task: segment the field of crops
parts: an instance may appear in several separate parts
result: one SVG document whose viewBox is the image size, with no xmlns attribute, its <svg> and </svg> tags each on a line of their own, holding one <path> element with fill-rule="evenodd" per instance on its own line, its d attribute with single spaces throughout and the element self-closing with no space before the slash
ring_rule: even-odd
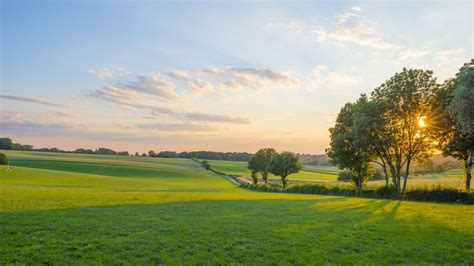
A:
<svg viewBox="0 0 474 266">
<path fill-rule="evenodd" d="M 282 263 L 288 264 L 474 264 L 474 229 L 471 225 L 474 210 L 473 206 L 408 202 L 327 196 L 254 192 L 238 188 L 222 176 L 209 173 L 192 160 L 23 152 L 7 152 L 14 170 L 6 172 L 6 167 L 0 167 L 0 264 L 228 264 L 232 263 L 257 264 Z"/>
</svg>

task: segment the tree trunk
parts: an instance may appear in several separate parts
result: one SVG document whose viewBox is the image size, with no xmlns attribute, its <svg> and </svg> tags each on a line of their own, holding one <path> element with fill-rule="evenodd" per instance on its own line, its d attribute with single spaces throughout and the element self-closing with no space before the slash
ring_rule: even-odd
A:
<svg viewBox="0 0 474 266">
<path fill-rule="evenodd" d="M 406 171 L 404 176 L 403 193 L 404 194 L 406 193 L 407 181 L 409 173 L 409 170 L 411 161 L 412 160 L 408 159 L 406 165 Z"/>
<path fill-rule="evenodd" d="M 282 176 L 281 179 L 282 177 L 282 182 L 283 188 L 286 188 L 287 187 L 287 183 L 288 181 L 286 176 Z"/>
<path fill-rule="evenodd" d="M 387 171 L 385 164 L 383 166 L 383 170 L 385 177 L 385 186 L 388 187 L 389 185 L 389 179 Z"/>
<path fill-rule="evenodd" d="M 262 178 L 265 184 L 269 183 L 268 182 L 268 172 L 262 172 L 261 175 L 262 173 Z"/>
<path fill-rule="evenodd" d="M 465 165 L 466 181 L 466 191 L 470 192 L 470 184 L 472 176 L 471 177 L 472 160 L 472 155 L 470 155 L 468 160 L 467 158 L 465 161 Z"/>
</svg>

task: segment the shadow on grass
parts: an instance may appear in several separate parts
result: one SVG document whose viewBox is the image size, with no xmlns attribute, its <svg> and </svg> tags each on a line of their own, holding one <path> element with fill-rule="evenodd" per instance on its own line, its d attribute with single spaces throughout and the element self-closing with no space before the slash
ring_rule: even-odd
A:
<svg viewBox="0 0 474 266">
<path fill-rule="evenodd" d="M 13 212 L 0 213 L 1 236 L 0 249 L 0 263 L 81 264 L 228 264 L 232 263 L 261 264 L 277 263 L 288 264 L 310 264 L 334 263 L 338 264 L 367 263 L 375 264 L 412 263 L 441 263 L 468 264 L 473 262 L 472 247 L 472 229 L 453 230 L 439 221 L 418 219 L 403 214 L 401 202 L 358 199 L 354 201 L 342 197 L 316 200 L 227 200 L 175 202 L 171 203 L 106 206 L 56 210 Z"/>
</svg>

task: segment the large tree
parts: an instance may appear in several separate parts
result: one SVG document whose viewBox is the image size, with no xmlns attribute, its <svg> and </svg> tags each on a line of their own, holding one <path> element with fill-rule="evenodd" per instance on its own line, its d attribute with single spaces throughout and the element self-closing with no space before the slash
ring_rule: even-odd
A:
<svg viewBox="0 0 474 266">
<path fill-rule="evenodd" d="M 261 149 L 251 157 L 248 163 L 248 167 L 252 172 L 252 177 L 256 177 L 257 173 L 260 173 L 264 182 L 267 183 L 268 179 L 268 172 L 269 174 L 268 166 L 271 160 L 277 153 L 275 149 L 271 148 L 265 148 Z"/>
<path fill-rule="evenodd" d="M 354 118 L 357 113 L 357 107 L 358 103 L 355 104 L 347 103 L 340 111 L 337 117 L 335 126 L 330 129 L 330 139 L 331 137 L 330 148 L 326 151 L 331 160 L 331 162 L 340 168 L 349 170 L 353 178 L 353 181 L 359 191 L 361 190 L 363 185 L 371 173 L 372 169 L 370 162 L 371 162 L 373 156 L 367 146 L 359 145 L 356 139 L 358 138 L 353 127 Z"/>
<path fill-rule="evenodd" d="M 371 95 L 371 99 L 377 106 L 377 111 L 373 115 L 378 117 L 377 122 L 377 128 L 381 130 L 374 137 L 373 144 L 375 144 L 380 152 L 379 156 L 382 158 L 390 170 L 390 174 L 394 185 L 397 189 L 398 193 L 406 193 L 407 182 L 410 171 L 410 167 L 413 160 L 425 158 L 430 155 L 434 147 L 433 130 L 429 125 L 432 96 L 439 86 L 433 76 L 431 71 L 404 68 L 402 72 L 396 74 L 387 81 L 375 89 Z M 402 175 L 403 177 L 403 188 L 402 185 Z"/>
<path fill-rule="evenodd" d="M 433 99 L 432 108 L 433 125 L 436 130 L 436 134 L 438 146 L 445 156 L 452 156 L 464 162 L 465 172 L 466 177 L 465 182 L 466 190 L 470 191 L 472 161 L 474 145 L 473 123 L 474 115 L 473 108 L 474 99 L 473 95 L 474 91 L 473 87 L 474 77 L 474 61 L 464 65 L 457 74 L 455 78 L 448 79 L 438 91 Z"/>
<path fill-rule="evenodd" d="M 286 188 L 288 183 L 287 177 L 291 174 L 299 172 L 303 168 L 299 161 L 299 157 L 294 153 L 286 151 L 279 154 L 274 155 L 271 160 L 268 166 L 268 170 L 273 174 L 281 177 L 283 187 Z"/>
</svg>

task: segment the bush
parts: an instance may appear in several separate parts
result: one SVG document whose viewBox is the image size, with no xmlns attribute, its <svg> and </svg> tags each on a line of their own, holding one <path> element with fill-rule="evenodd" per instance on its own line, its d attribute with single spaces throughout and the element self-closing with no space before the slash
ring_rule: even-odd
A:
<svg viewBox="0 0 474 266">
<path fill-rule="evenodd" d="M 207 160 L 203 160 L 201 163 L 201 164 L 206 170 L 210 170 L 211 165 L 210 164 Z"/>
<path fill-rule="evenodd" d="M 0 154 L 0 165 L 8 165 L 9 163 L 8 159 L 6 155 L 7 154 L 1 153 Z"/>
<path fill-rule="evenodd" d="M 334 185 L 313 184 L 295 185 L 291 185 L 284 189 L 280 186 L 276 184 L 270 184 L 258 185 L 247 183 L 237 180 L 240 184 L 241 187 L 258 191 L 269 192 L 280 192 L 306 194 L 332 195 L 337 196 L 354 196 L 368 198 L 395 199 L 402 199 L 414 201 L 429 201 L 436 202 L 457 203 L 474 204 L 474 194 L 451 188 L 440 187 L 432 188 L 419 188 L 407 191 L 407 193 L 401 198 L 398 197 L 396 188 L 392 186 L 383 186 L 375 188 L 366 188 L 359 191 L 353 187 L 345 187 Z"/>
<path fill-rule="evenodd" d="M 385 178 L 385 177 L 379 169 L 376 169 L 372 176 L 368 179 L 371 180 L 384 180 Z"/>
<path fill-rule="evenodd" d="M 338 176 L 337 180 L 340 181 L 348 182 L 352 181 L 353 176 L 352 176 L 351 172 L 347 171 L 341 171 L 338 175 Z"/>
</svg>

